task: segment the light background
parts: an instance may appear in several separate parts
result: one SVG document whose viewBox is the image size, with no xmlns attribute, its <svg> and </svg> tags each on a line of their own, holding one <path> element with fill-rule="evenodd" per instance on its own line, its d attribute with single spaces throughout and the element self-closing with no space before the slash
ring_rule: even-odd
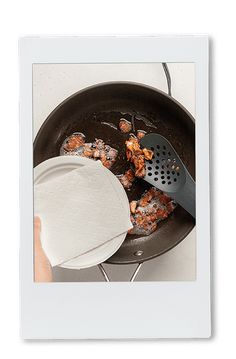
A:
<svg viewBox="0 0 236 359">
<path fill-rule="evenodd" d="M 38 130 L 47 117 L 54 108 L 66 98 L 79 90 L 98 83 L 109 81 L 132 81 L 151 86 L 167 92 L 167 83 L 162 64 L 147 64 L 33 64 L 33 113 L 34 135 L 36 135 Z M 195 228 L 180 244 L 170 251 L 163 255 L 147 262 L 143 264 L 135 280 L 137 281 L 172 280 L 195 280 L 196 272 L 196 233 Z M 171 82 L 172 96 L 185 106 L 194 117 L 195 115 L 195 65 L 192 63 L 178 64 L 172 63 L 168 65 L 171 77 Z M 58 282 L 62 281 L 105 281 L 98 267 L 79 270 L 64 269 L 59 267 L 53 267 L 53 280 Z M 103 264 L 111 281 L 129 281 L 137 265 L 113 265 Z"/>
<path fill-rule="evenodd" d="M 6 134 L 10 133 L 13 142 L 18 148 L 18 111 L 18 77 L 17 38 L 25 34 L 158 34 L 207 33 L 211 35 L 211 119 L 212 202 L 213 241 L 212 245 L 213 261 L 213 337 L 209 340 L 116 341 L 25 342 L 19 339 L 19 301 L 18 278 L 19 214 L 18 155 L 12 156 L 10 162 L 8 156 L 1 156 L 3 172 L 0 177 L 1 205 L 2 220 L 1 232 L 4 239 L 3 247 L 5 255 L 1 257 L 1 268 L 0 275 L 1 285 L 0 326 L 1 344 L 0 351 L 2 356 L 8 359 L 14 357 L 28 359 L 38 359 L 56 356 L 59 359 L 66 358 L 68 354 L 85 358 L 110 358 L 111 354 L 115 358 L 136 356 L 136 358 L 155 357 L 186 359 L 199 359 L 199 357 L 220 358 L 228 353 L 232 357 L 236 355 L 235 342 L 236 292 L 234 288 L 235 278 L 234 265 L 235 261 L 236 243 L 233 237 L 235 229 L 235 205 L 230 196 L 225 199 L 225 189 L 228 185 L 228 180 L 221 166 L 230 166 L 232 159 L 228 152 L 234 153 L 236 124 L 232 119 L 232 105 L 235 101 L 235 83 L 231 80 L 236 78 L 236 67 L 230 65 L 236 63 L 235 40 L 235 21 L 234 0 L 226 3 L 199 0 L 197 4 L 184 0 L 173 3 L 154 0 L 135 4 L 135 17 L 133 2 L 120 1 L 114 5 L 114 2 L 101 0 L 97 2 L 72 0 L 66 3 L 55 1 L 47 1 L 33 2 L 29 0 L 5 2 L 2 6 L 2 19 L 0 23 L 1 51 L 6 56 L 1 56 L 0 76 L 1 74 L 0 93 L 2 98 L 1 109 L 2 118 L 7 120 L 1 123 Z M 3 148 L 7 148 L 9 144 L 9 137 L 5 135 L 2 139 Z"/>
<path fill-rule="evenodd" d="M 209 129 L 208 112 L 208 40 L 206 36 L 168 38 L 161 37 L 117 38 L 106 37 L 94 38 L 65 37 L 55 38 L 25 38 L 20 40 L 20 124 L 21 135 L 20 190 L 22 199 L 20 216 L 21 220 L 20 282 L 21 296 L 21 337 L 29 339 L 104 338 L 201 338 L 209 337 L 211 331 L 210 314 L 210 270 L 209 253 L 210 249 L 209 196 L 209 175 L 208 134 Z M 33 283 L 33 260 L 32 256 L 33 246 L 33 184 L 32 180 L 33 168 L 32 144 L 33 140 L 32 121 L 32 63 L 125 63 L 164 62 L 193 62 L 196 67 L 196 177 L 196 220 L 198 224 L 196 228 L 197 236 L 197 275 L 195 281 L 174 281 L 130 282 L 90 283 Z M 140 310 L 146 302 L 145 308 L 145 312 Z"/>
</svg>

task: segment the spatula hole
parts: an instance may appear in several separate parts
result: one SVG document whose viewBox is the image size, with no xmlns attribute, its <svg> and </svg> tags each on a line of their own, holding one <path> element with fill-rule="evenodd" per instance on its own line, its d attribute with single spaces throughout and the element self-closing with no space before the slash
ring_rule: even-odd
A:
<svg viewBox="0 0 236 359">
<path fill-rule="evenodd" d="M 158 148 L 156 149 L 160 149 L 160 146 L 159 145 L 155 146 Z"/>
<path fill-rule="evenodd" d="M 150 172 L 149 171 L 148 176 L 152 176 L 152 173 Z"/>
<path fill-rule="evenodd" d="M 154 167 L 158 170 L 159 168 L 159 166 Z"/>
<path fill-rule="evenodd" d="M 152 170 L 152 167 L 148 167 L 148 170 Z"/>
<path fill-rule="evenodd" d="M 161 179 L 164 179 L 165 177 L 166 176 L 161 176 Z"/>
<path fill-rule="evenodd" d="M 151 164 L 154 162 L 150 160 L 148 161 L 150 165 Z"/>
<path fill-rule="evenodd" d="M 166 152 L 164 151 L 162 153 L 165 157 Z"/>
<path fill-rule="evenodd" d="M 149 148 L 153 151 L 154 151 L 154 148 L 153 147 Z"/>
<path fill-rule="evenodd" d="M 162 180 L 162 184 L 165 184 L 167 182 L 163 181 Z"/>
<path fill-rule="evenodd" d="M 164 145 L 163 144 L 163 149 L 166 150 L 166 146 Z"/>
<path fill-rule="evenodd" d="M 161 162 L 157 159 L 156 162 L 157 163 Z"/>
<path fill-rule="evenodd" d="M 178 179 L 174 178 L 174 182 L 178 181 L 176 180 Z"/>
<path fill-rule="evenodd" d="M 181 174 L 178 172 L 177 175 L 178 176 Z"/>
<path fill-rule="evenodd" d="M 161 174 L 164 174 L 164 171 L 161 171 Z"/>
<path fill-rule="evenodd" d="M 171 183 L 171 181 L 168 181 L 168 185 L 172 184 Z"/>
<path fill-rule="evenodd" d="M 158 171 L 155 171 L 154 174 L 157 175 L 158 175 Z"/>
<path fill-rule="evenodd" d="M 154 181 L 158 181 L 158 178 L 156 177 L 155 176 Z"/>
</svg>

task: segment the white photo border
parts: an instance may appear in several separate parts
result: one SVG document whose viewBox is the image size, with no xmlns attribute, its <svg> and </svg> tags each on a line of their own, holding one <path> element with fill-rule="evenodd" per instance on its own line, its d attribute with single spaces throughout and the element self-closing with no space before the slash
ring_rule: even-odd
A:
<svg viewBox="0 0 236 359">
<path fill-rule="evenodd" d="M 210 209 L 209 166 L 209 53 L 208 36 L 119 37 L 112 36 L 110 37 L 28 37 L 20 39 L 19 47 L 20 51 L 20 199 L 21 211 L 20 250 L 21 338 L 28 339 L 107 339 L 184 338 L 209 338 L 211 334 L 210 281 Z M 33 130 L 32 107 L 32 64 L 37 63 L 145 63 L 195 62 L 196 67 L 196 206 L 197 269 L 196 281 L 135 282 L 63 283 L 34 283 L 33 276 Z"/>
</svg>

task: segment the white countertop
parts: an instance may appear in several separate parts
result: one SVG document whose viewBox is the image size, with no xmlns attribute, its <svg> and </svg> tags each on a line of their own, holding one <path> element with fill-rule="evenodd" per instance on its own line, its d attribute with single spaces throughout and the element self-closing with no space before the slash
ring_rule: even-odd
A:
<svg viewBox="0 0 236 359">
<path fill-rule="evenodd" d="M 165 75 L 161 64 L 144 64 L 35 64 L 33 67 L 33 107 L 34 135 L 36 135 L 42 123 L 54 108 L 67 97 L 81 89 L 94 84 L 109 81 L 131 81 L 146 84 L 160 89 L 167 93 L 167 84 Z M 196 255 L 196 232 L 195 228 L 180 244 L 168 252 L 158 257 L 143 264 L 135 281 L 156 281 L 195 280 L 196 268 L 195 269 Z M 176 64 L 172 63 L 168 65 L 171 77 L 172 91 L 172 96 L 185 106 L 194 117 L 195 113 L 195 65 L 190 63 L 182 64 Z M 57 267 L 53 268 L 54 281 L 104 281 L 103 277 L 98 267 L 94 267 L 82 270 L 70 270 Z M 129 280 L 137 265 L 113 265 L 103 264 L 111 280 L 118 281 L 124 281 Z"/>
</svg>

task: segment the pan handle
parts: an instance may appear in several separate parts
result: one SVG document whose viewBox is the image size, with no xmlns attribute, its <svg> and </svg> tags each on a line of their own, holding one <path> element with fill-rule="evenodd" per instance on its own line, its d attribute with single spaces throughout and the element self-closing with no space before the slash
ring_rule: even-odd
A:
<svg viewBox="0 0 236 359">
<path fill-rule="evenodd" d="M 142 265 L 142 262 L 138 264 L 130 280 L 130 282 L 133 282 L 135 279 Z"/>
<path fill-rule="evenodd" d="M 99 268 L 106 282 L 110 282 L 110 279 L 107 274 L 105 269 L 101 263 L 99 265 L 98 263 L 98 268 Z"/>
<path fill-rule="evenodd" d="M 99 264 L 98 267 L 100 270 L 103 276 L 105 281 L 108 282 L 110 282 L 111 281 L 103 265 L 104 264 Z M 133 273 L 129 281 L 132 282 L 134 281 L 142 265 L 142 261 L 140 264 L 139 262 Z"/>
<path fill-rule="evenodd" d="M 162 64 L 166 77 L 168 89 L 168 95 L 171 96 L 172 96 L 171 91 L 171 78 L 168 66 L 167 67 L 167 63 L 162 63 Z"/>
</svg>

